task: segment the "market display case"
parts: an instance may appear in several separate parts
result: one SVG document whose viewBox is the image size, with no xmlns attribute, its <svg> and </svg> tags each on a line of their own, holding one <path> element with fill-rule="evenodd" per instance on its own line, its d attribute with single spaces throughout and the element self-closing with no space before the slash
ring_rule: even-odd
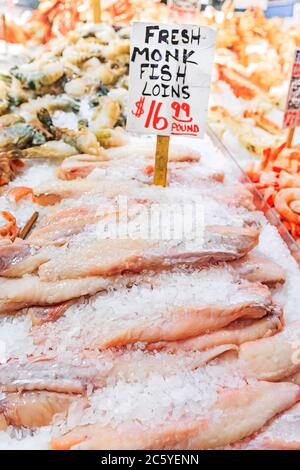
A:
<svg viewBox="0 0 300 470">
<path fill-rule="evenodd" d="M 12 14 L 2 21 L 3 50 L 0 79 L 0 449 L 75 450 L 109 451 L 110 463 L 118 463 L 113 450 L 170 450 L 191 451 L 208 450 L 300 450 L 299 402 L 300 398 L 299 322 L 300 240 L 300 151 L 295 140 L 286 145 L 288 133 L 279 122 L 285 111 L 287 73 L 300 41 L 297 19 L 272 18 L 274 13 L 290 17 L 293 2 L 269 2 L 266 13 L 259 7 L 237 12 L 238 2 L 158 1 L 120 0 L 100 2 L 53 0 L 29 3 L 35 10 L 24 13 L 22 29 Z M 292 223 L 274 210 L 276 197 L 283 188 L 296 193 L 284 208 L 294 213 Z M 12 49 L 12 43 L 28 53 L 30 59 Z M 213 74 L 209 66 L 216 42 L 216 51 Z M 135 28 L 129 25 L 134 19 L 144 22 Z M 206 127 L 204 111 L 210 107 Z M 187 26 L 187 19 L 193 17 L 195 24 Z M 129 51 L 134 45 L 136 62 Z M 212 100 L 207 107 L 209 86 Z M 22 9 L 26 2 L 14 2 Z M 173 17 L 179 24 L 168 25 Z"/>
<path fill-rule="evenodd" d="M 254 185 L 243 169 L 240 165 L 237 156 L 232 153 L 225 145 L 215 132 L 208 126 L 207 133 L 219 150 L 230 158 L 238 167 L 240 172 L 240 181 L 243 182 L 253 195 L 255 205 L 256 209 L 263 212 L 266 218 L 271 224 L 277 228 L 278 232 L 287 245 L 291 253 L 300 266 L 300 248 L 298 244 L 284 225 L 281 220 L 277 212 L 266 202 L 264 198 Z"/>
</svg>

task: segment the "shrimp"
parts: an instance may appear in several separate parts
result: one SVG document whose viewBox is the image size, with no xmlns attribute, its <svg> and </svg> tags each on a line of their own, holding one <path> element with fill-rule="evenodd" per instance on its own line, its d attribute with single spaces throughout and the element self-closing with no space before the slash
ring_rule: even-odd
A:
<svg viewBox="0 0 300 470">
<path fill-rule="evenodd" d="M 18 233 L 18 229 L 16 224 L 16 220 L 14 216 L 9 212 L 5 211 L 1 211 L 3 212 L 1 213 L 3 217 L 7 222 L 4 226 L 0 227 L 0 237 L 9 237 L 13 241 L 16 237 Z"/>
<path fill-rule="evenodd" d="M 275 198 L 274 204 L 276 209 L 279 213 L 284 218 L 291 223 L 300 224 L 300 215 L 292 210 L 290 205 L 296 201 L 300 201 L 300 188 L 286 188 L 288 189 L 283 189 L 279 191 Z"/>
<path fill-rule="evenodd" d="M 32 189 L 28 187 L 20 186 L 16 186 L 18 187 L 11 188 L 6 194 L 6 196 L 8 200 L 12 200 L 16 203 L 17 203 L 29 195 L 32 195 L 33 193 Z"/>
</svg>

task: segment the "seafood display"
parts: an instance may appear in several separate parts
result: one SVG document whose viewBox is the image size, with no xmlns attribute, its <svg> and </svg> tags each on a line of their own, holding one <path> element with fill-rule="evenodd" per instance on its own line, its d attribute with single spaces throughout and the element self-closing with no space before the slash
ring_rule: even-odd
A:
<svg viewBox="0 0 300 470">
<path fill-rule="evenodd" d="M 300 237 L 298 212 L 299 198 L 299 184 L 297 180 L 299 172 L 299 133 L 296 132 L 292 147 L 288 148 L 288 130 L 283 128 L 284 114 L 286 106 L 290 73 L 295 51 L 300 44 L 299 24 L 295 21 L 286 24 L 282 18 L 266 19 L 262 10 L 255 8 L 242 13 L 224 12 L 224 18 L 218 34 L 218 46 L 216 60 L 216 72 L 209 116 L 210 124 L 229 149 L 236 155 L 252 181 L 270 206 L 276 210 L 287 229 L 298 242 Z"/>
<path fill-rule="evenodd" d="M 16 22 L 14 16 L 16 13 L 11 7 L 9 8 L 5 27 L 0 27 L 0 38 L 12 43 L 31 44 L 37 45 L 46 43 L 53 38 L 60 38 L 70 31 L 72 31 L 80 22 L 92 21 L 91 4 L 91 0 L 40 0 L 37 9 L 33 11 L 24 12 L 21 17 L 21 21 Z M 125 24 L 134 20 L 151 19 L 154 21 L 158 19 L 168 18 L 167 7 L 158 0 L 101 0 L 102 17 L 103 21 L 112 24 Z"/>
<path fill-rule="evenodd" d="M 256 187 L 263 195 L 266 201 L 270 206 L 275 208 L 283 223 L 299 244 L 300 242 L 300 184 L 299 171 L 300 151 L 300 147 L 287 148 L 286 143 L 275 149 L 268 148 L 264 151 L 264 155 L 260 162 L 250 163 L 247 169 L 247 174 Z"/>
<path fill-rule="evenodd" d="M 277 231 L 256 208 L 252 191 L 241 182 L 241 172 L 207 134 L 201 143 L 181 137 L 170 139 L 167 188 L 153 185 L 155 142 L 152 138 L 131 136 L 125 130 L 130 30 L 102 24 L 87 24 L 52 42 L 29 63 L 19 65 L 3 76 L 3 111 L 0 117 L 1 176 L 0 265 L 0 448 L 73 450 L 190 449 L 298 448 L 300 436 L 299 419 L 290 431 L 286 423 L 299 410 L 300 380 L 299 268 Z M 286 210 L 296 207 L 294 194 L 274 194 L 274 203 Z M 252 113 L 252 117 L 275 133 L 279 130 Z M 215 111 L 231 122 L 224 109 Z"/>
</svg>

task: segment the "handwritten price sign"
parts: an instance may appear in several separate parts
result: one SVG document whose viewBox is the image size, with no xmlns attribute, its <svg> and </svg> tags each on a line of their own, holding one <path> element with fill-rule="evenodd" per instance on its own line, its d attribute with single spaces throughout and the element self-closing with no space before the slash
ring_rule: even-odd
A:
<svg viewBox="0 0 300 470">
<path fill-rule="evenodd" d="M 290 84 L 286 109 L 284 117 L 284 128 L 294 128 L 300 126 L 300 48 L 296 49 L 295 57 L 292 72 Z"/>
<path fill-rule="evenodd" d="M 212 28 L 189 25 L 181 25 L 145 23 L 134 23 L 132 33 L 130 71 L 129 76 L 129 99 L 127 125 L 129 131 L 146 134 L 169 135 L 185 135 L 197 137 L 203 137 L 205 132 L 205 123 L 207 111 L 210 87 L 212 66 L 216 39 L 216 33 Z"/>
</svg>

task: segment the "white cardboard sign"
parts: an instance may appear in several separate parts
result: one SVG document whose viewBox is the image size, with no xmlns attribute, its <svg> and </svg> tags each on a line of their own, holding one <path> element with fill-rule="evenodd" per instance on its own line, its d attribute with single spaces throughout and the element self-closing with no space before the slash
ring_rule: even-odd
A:
<svg viewBox="0 0 300 470">
<path fill-rule="evenodd" d="M 216 40 L 216 32 L 212 28 L 193 25 L 161 24 L 148 23 L 133 23 L 131 41 L 129 81 L 129 99 L 127 117 L 127 130 L 137 133 L 165 135 L 184 135 L 198 137 L 203 137 L 205 133 L 205 125 L 210 88 L 212 67 Z"/>
</svg>

